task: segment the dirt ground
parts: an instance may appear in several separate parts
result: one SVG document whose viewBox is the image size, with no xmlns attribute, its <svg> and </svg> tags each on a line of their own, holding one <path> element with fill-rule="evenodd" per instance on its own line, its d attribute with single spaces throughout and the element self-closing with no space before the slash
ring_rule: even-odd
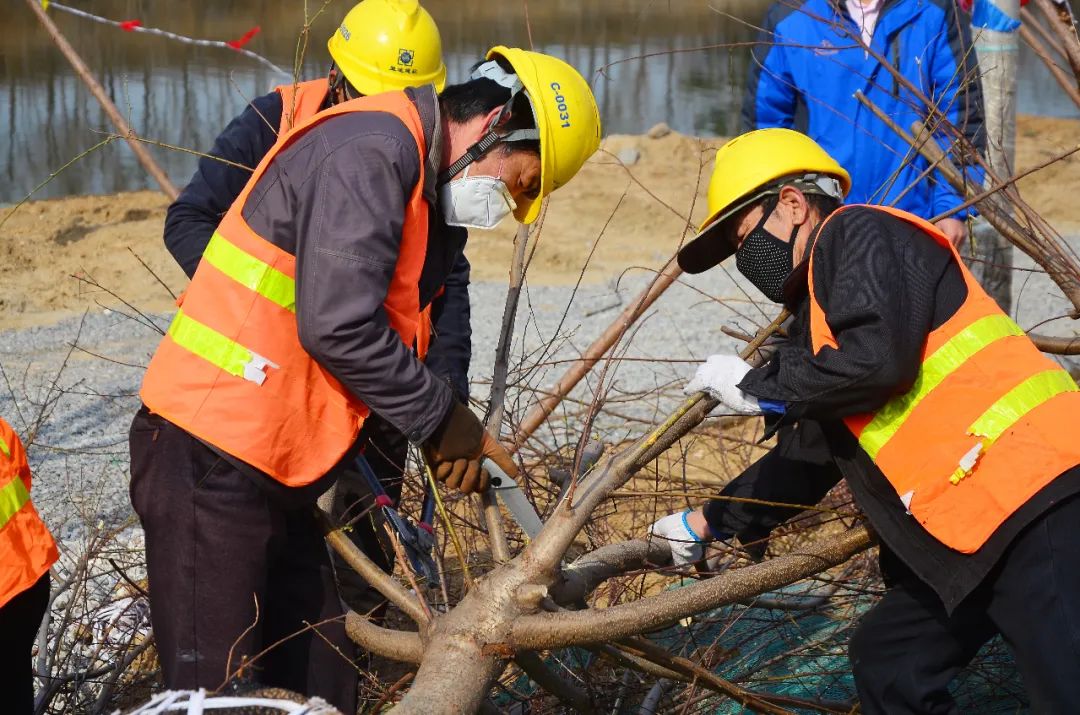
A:
<svg viewBox="0 0 1080 715">
<path fill-rule="evenodd" d="M 161 194 L 147 191 L 107 196 L 83 196 L 24 204 L 9 217 L 10 208 L 0 212 L 0 330 L 46 324 L 79 312 L 119 306 L 117 299 L 86 281 L 91 280 L 142 310 L 166 310 L 173 300 L 154 274 L 177 293 L 187 281 L 163 246 L 161 235 L 167 201 Z M 582 280 L 590 284 L 610 281 L 630 266 L 660 267 L 687 233 L 689 216 L 695 224 L 705 215 L 704 189 L 711 169 L 712 153 L 722 140 L 702 140 L 670 132 L 656 131 L 644 136 L 611 136 L 574 181 L 551 197 L 528 276 L 534 284 L 570 285 L 578 279 L 595 244 Z M 1080 193 L 1080 153 L 1059 162 L 1019 182 L 1025 196 L 1058 230 L 1075 232 L 1080 225 L 1080 213 L 1070 199 Z M 1018 122 L 1017 165 L 1023 170 L 1075 146 L 1080 133 L 1080 121 L 1021 116 Z M 514 225 L 507 221 L 498 231 L 473 231 L 468 248 L 475 281 L 499 281 L 507 278 Z"/>
</svg>

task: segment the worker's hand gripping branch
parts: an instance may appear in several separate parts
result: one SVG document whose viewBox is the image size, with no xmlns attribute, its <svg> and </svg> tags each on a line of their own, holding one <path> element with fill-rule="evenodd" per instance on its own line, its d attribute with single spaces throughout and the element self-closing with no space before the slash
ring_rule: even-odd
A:
<svg viewBox="0 0 1080 715">
<path fill-rule="evenodd" d="M 739 383 L 752 367 L 740 357 L 732 355 L 711 355 L 707 361 L 698 367 L 693 377 L 684 388 L 684 393 L 688 395 L 705 392 L 722 403 L 715 412 L 743 415 L 752 415 L 761 414 L 762 407 L 757 399 L 738 388 Z"/>
<path fill-rule="evenodd" d="M 481 422 L 469 408 L 457 402 L 437 430 L 423 446 L 424 452 L 435 478 L 450 488 L 466 494 L 487 490 L 489 478 L 486 471 L 480 468 L 482 458 L 488 457 L 509 475 L 516 475 L 517 468 L 509 453 L 485 431 Z"/>
</svg>

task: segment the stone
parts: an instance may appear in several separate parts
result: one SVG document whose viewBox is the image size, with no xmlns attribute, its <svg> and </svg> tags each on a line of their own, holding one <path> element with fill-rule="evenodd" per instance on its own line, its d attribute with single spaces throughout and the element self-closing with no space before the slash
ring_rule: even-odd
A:
<svg viewBox="0 0 1080 715">
<path fill-rule="evenodd" d="M 648 130 L 647 135 L 650 139 L 659 139 L 669 135 L 672 131 L 670 127 L 664 122 L 660 122 Z"/>
<path fill-rule="evenodd" d="M 631 166 L 637 163 L 641 157 L 641 152 L 635 147 L 625 147 L 616 153 L 617 158 L 624 166 Z"/>
</svg>

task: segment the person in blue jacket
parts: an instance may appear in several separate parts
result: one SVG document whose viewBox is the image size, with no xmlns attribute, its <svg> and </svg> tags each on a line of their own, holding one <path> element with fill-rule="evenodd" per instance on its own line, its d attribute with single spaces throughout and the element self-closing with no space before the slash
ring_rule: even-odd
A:
<svg viewBox="0 0 1080 715">
<path fill-rule="evenodd" d="M 929 219 L 955 208 L 966 201 L 938 173 L 927 171 L 929 163 L 855 97 L 858 89 L 907 131 L 915 120 L 926 121 L 931 110 L 909 90 L 874 55 L 885 58 L 893 69 L 921 90 L 965 137 L 981 151 L 985 144 L 981 87 L 968 24 L 958 13 L 952 0 L 781 0 L 770 7 L 754 50 L 742 112 L 743 131 L 773 127 L 794 128 L 809 135 L 850 172 L 853 186 L 846 202 L 890 205 Z M 975 210 L 966 208 L 936 223 L 957 246 L 967 236 L 965 221 Z M 965 172 L 969 181 L 982 187 L 982 171 L 969 165 Z M 940 132 L 937 140 L 948 150 L 949 140 Z"/>
<path fill-rule="evenodd" d="M 326 93 L 319 109 L 325 109 L 347 99 L 429 83 L 441 92 L 446 74 L 437 26 L 428 11 L 414 1 L 401 3 L 384 0 L 363 0 L 351 9 L 327 44 L 334 64 L 327 78 L 300 86 L 319 85 L 317 91 Z M 194 176 L 166 212 L 164 244 L 188 277 L 193 276 L 214 231 L 257 167 L 276 142 L 280 131 L 296 122 L 281 123 L 286 101 L 278 89 L 255 99 L 219 134 L 208 156 L 200 159 Z M 463 252 L 468 230 L 446 224 L 441 216 L 433 216 L 432 231 L 440 233 L 441 240 L 431 244 L 446 247 L 445 260 L 454 266 L 444 282 L 442 293 L 431 302 L 432 339 L 425 361 L 429 370 L 449 384 L 458 401 L 467 405 L 469 394 L 468 372 L 472 352 L 469 297 L 470 265 Z M 341 522 L 351 522 L 366 511 L 368 515 L 351 524 L 350 536 L 364 552 L 387 571 L 393 565 L 393 552 L 376 520 L 378 510 L 366 509 L 373 499 L 359 474 L 348 470 L 321 502 Z M 361 437 L 365 457 L 394 501 L 400 498 L 408 443 L 404 436 L 384 420 L 372 414 Z M 334 555 L 341 596 L 353 607 L 366 613 L 381 607 L 381 598 Z M 408 74 L 392 63 L 401 60 L 400 47 L 409 47 Z"/>
</svg>

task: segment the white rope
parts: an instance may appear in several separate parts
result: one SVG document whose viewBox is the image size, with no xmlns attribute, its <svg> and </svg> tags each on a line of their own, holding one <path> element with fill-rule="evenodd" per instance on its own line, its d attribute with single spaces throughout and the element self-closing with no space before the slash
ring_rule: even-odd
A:
<svg viewBox="0 0 1080 715">
<path fill-rule="evenodd" d="M 319 698 L 311 698 L 305 704 L 282 699 L 236 696 L 208 696 L 204 688 L 196 691 L 167 691 L 154 696 L 151 701 L 137 709 L 129 712 L 128 715 L 162 715 L 166 713 L 185 713 L 189 715 L 202 715 L 210 711 L 254 707 L 279 710 L 283 715 L 340 715 L 340 712 Z M 113 715 L 119 715 L 119 711 L 115 711 Z"/>
<path fill-rule="evenodd" d="M 224 41 L 200 39 L 186 36 L 160 29 L 135 25 L 125 26 L 123 22 L 116 21 L 49 0 L 42 5 L 47 9 L 54 8 L 85 19 L 119 28 L 127 31 L 143 33 L 164 37 L 184 44 L 225 49 L 237 52 L 262 64 L 273 71 L 282 75 L 291 77 L 292 73 L 287 71 L 276 65 L 266 58 L 256 53 L 241 47 L 233 47 Z"/>
</svg>

